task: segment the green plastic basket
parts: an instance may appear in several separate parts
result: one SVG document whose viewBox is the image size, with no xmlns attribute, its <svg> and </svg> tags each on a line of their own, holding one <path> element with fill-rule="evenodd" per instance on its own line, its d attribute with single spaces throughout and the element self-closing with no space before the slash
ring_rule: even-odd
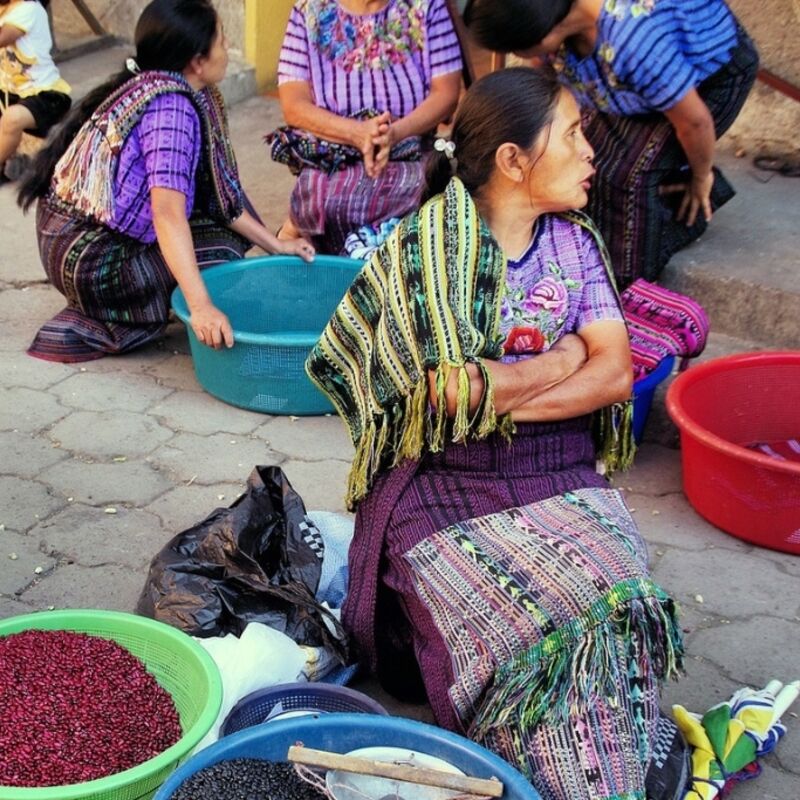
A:
<svg viewBox="0 0 800 800">
<path fill-rule="evenodd" d="M 182 291 L 176 288 L 172 296 L 172 306 L 179 319 L 186 324 L 196 376 L 205 390 L 227 403 L 258 412 L 281 415 L 319 415 L 332 412 L 333 406 L 306 376 L 304 366 L 305 360 L 341 299 L 362 267 L 363 262 L 341 257 L 320 255 L 311 264 L 291 256 L 269 256 L 239 260 L 203 270 L 203 278 L 212 302 L 229 317 L 234 333 L 234 347 L 215 350 L 199 342 L 188 324 L 190 314 Z"/>
<path fill-rule="evenodd" d="M 42 788 L 24 788 L 0 786 L 0 800 L 148 800 L 176 767 L 186 758 L 211 727 L 218 715 L 222 700 L 222 685 L 217 666 L 202 647 L 181 631 L 147 618 L 125 613 L 99 610 L 63 610 L 19 616 L 0 621 L 0 637 L 31 629 L 76 631 L 114 640 L 141 660 L 163 688 L 173 696 L 180 718 L 183 735 L 177 743 L 157 756 L 135 767 L 107 777 L 83 783 Z"/>
</svg>

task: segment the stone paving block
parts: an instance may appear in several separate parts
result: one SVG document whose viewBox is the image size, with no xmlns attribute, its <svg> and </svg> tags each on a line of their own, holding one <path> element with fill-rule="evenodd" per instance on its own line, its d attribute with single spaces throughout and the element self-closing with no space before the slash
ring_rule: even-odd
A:
<svg viewBox="0 0 800 800">
<path fill-rule="evenodd" d="M 29 339 L 32 339 L 40 325 L 64 308 L 65 304 L 64 298 L 50 284 L 42 283 L 34 285 L 16 288 L 5 288 L 0 294 L 0 319 L 4 322 L 12 321 L 20 323 L 19 327 L 26 331 Z M 45 280 L 44 270 L 39 263 L 37 279 Z M 4 253 L 9 252 L 4 248 Z"/>
<path fill-rule="evenodd" d="M 27 614 L 34 612 L 35 608 L 16 599 L 0 596 L 0 619 L 4 619 Z"/>
<path fill-rule="evenodd" d="M 86 411 L 104 411 L 114 409 L 136 412 L 141 412 L 170 394 L 172 390 L 168 387 L 159 386 L 156 381 L 141 374 L 117 373 L 108 373 L 98 374 L 86 372 L 79 372 L 60 383 L 51 390 L 54 395 L 58 397 L 63 405 Z"/>
<path fill-rule="evenodd" d="M 0 525 L 4 525 L 7 530 L 25 532 L 39 521 L 47 518 L 65 504 L 64 499 L 55 496 L 41 483 L 12 476 L 2 476 L 0 480 Z"/>
<path fill-rule="evenodd" d="M 748 617 L 756 614 L 793 620 L 800 617 L 800 578 L 782 573 L 775 564 L 763 560 L 758 553 L 737 553 L 718 548 L 712 552 L 691 552 L 674 550 L 666 553 L 658 566 L 657 573 L 659 581 L 670 588 L 680 602 L 687 606 L 697 594 L 703 597 L 702 607 L 706 612 L 730 619 Z M 747 581 L 747 589 L 743 590 L 744 575 L 758 574 L 758 581 Z M 800 656 L 800 641 L 796 650 Z"/>
<path fill-rule="evenodd" d="M 281 465 L 293 488 L 302 496 L 306 510 L 346 511 L 344 497 L 350 466 L 348 462 L 332 460 L 309 462 L 291 460 Z"/>
<path fill-rule="evenodd" d="M 0 594 L 11 595 L 22 591 L 37 578 L 36 568 L 40 569 L 42 573 L 46 573 L 55 566 L 55 560 L 39 552 L 37 539 L 5 531 L 0 531 Z"/>
<path fill-rule="evenodd" d="M 110 515 L 102 508 L 95 508 L 79 504 L 71 504 L 64 510 L 30 532 L 29 536 L 40 542 L 43 551 L 59 558 L 85 566 L 98 566 L 108 564 L 122 565 L 132 569 L 143 569 L 170 537 L 156 516 L 140 509 L 128 509 L 116 506 L 116 513 Z"/>
<path fill-rule="evenodd" d="M 101 459 L 123 456 L 131 458 L 149 453 L 160 444 L 172 438 L 173 432 L 148 415 L 122 411 L 92 412 L 81 411 L 74 413 L 53 427 L 49 434 L 51 440 L 59 442 L 64 449 Z"/>
<path fill-rule="evenodd" d="M 167 398 L 150 408 L 149 414 L 162 420 L 164 424 L 174 429 L 205 435 L 223 432 L 240 435 L 252 433 L 263 421 L 263 415 L 229 405 L 207 393 L 194 391 L 175 391 Z"/>
<path fill-rule="evenodd" d="M 335 459 L 351 461 L 354 450 L 345 426 L 337 416 L 333 416 L 290 418 L 292 417 L 276 417 L 258 429 L 256 434 L 269 442 L 271 447 L 294 459 L 312 461 L 327 459 Z"/>
<path fill-rule="evenodd" d="M 791 734 L 787 735 L 778 745 L 775 754 L 767 756 L 760 761 L 763 771 L 758 779 L 740 784 L 734 789 L 731 796 L 733 800 L 787 800 L 800 796 L 800 771 L 785 771 L 783 765 L 787 763 L 787 752 L 797 735 L 797 729 Z"/>
<path fill-rule="evenodd" d="M 29 589 L 21 596 L 24 601 L 38 608 L 47 608 L 52 605 L 57 609 L 91 608 L 133 612 L 139 595 L 146 579 L 146 569 L 136 571 L 116 565 L 97 567 L 87 567 L 75 564 L 66 564 L 57 568 L 52 574 Z"/>
<path fill-rule="evenodd" d="M 728 677 L 738 683 L 754 686 L 762 686 L 773 677 L 784 681 L 797 679 L 798 670 L 798 643 L 800 639 L 800 622 L 771 618 L 767 616 L 755 616 L 743 621 L 734 621 L 727 625 L 701 630 L 692 636 L 691 647 L 693 653 L 702 655 L 708 660 L 723 669 Z"/>
<path fill-rule="evenodd" d="M 616 473 L 612 479 L 612 485 L 619 489 L 623 487 L 628 491 L 653 496 L 658 496 L 682 492 L 680 452 L 652 443 L 646 443 L 639 448 L 636 454 L 634 465 L 629 471 Z"/>
<path fill-rule="evenodd" d="M 685 673 L 677 680 L 670 680 L 664 683 L 661 693 L 660 704 L 663 711 L 670 713 L 674 704 L 681 704 L 689 711 L 702 714 L 712 706 L 728 699 L 741 685 L 732 679 L 716 665 L 708 661 L 690 646 L 685 657 Z"/>
<path fill-rule="evenodd" d="M 65 497 L 72 497 L 75 502 L 93 505 L 107 505 L 117 503 L 139 506 L 145 505 L 169 489 L 172 485 L 169 479 L 150 464 L 142 460 L 119 462 L 107 459 L 102 462 L 86 463 L 79 459 L 68 459 L 44 471 L 39 478 Z"/>
<path fill-rule="evenodd" d="M 26 478 L 36 477 L 42 470 L 68 457 L 67 453 L 59 448 L 54 446 L 49 440 L 26 433 L 16 432 L 2 432 L 0 436 L 0 473 Z"/>
<path fill-rule="evenodd" d="M 41 390 L 46 389 L 76 373 L 77 369 L 74 365 L 63 364 L 45 361 L 28 355 L 23 349 L 16 352 L 11 352 L 3 354 L 4 384 L 10 387 L 24 387 Z"/>
<path fill-rule="evenodd" d="M 42 319 L 30 324 L 30 326 L 15 322 L 11 323 L 4 323 L 0 322 L 0 352 L 7 353 L 12 353 L 21 355 L 25 354 L 39 325 L 45 322 L 45 319 Z"/>
<path fill-rule="evenodd" d="M 760 558 L 771 561 L 777 565 L 782 572 L 793 576 L 800 577 L 800 555 L 783 552 L 755 546 L 754 550 L 758 552 Z"/>
<path fill-rule="evenodd" d="M 217 508 L 230 506 L 246 486 L 244 480 L 241 484 L 221 483 L 208 486 L 194 484 L 190 486 L 178 486 L 145 507 L 145 510 L 158 516 L 164 530 L 172 536 L 203 520 Z"/>
<path fill-rule="evenodd" d="M 246 480 L 255 465 L 276 465 L 285 460 L 285 456 L 270 449 L 262 440 L 249 437 L 224 433 L 206 436 L 182 432 L 168 443 L 158 448 L 150 458 L 153 463 L 166 470 L 177 480 L 207 485 L 228 482 L 238 483 Z"/>
<path fill-rule="evenodd" d="M 61 419 L 70 413 L 70 409 L 61 406 L 55 398 L 44 392 L 22 387 L 15 388 L 0 388 L 0 430 L 32 432 L 38 431 Z"/>
<path fill-rule="evenodd" d="M 147 367 L 146 372 L 155 379 L 157 384 L 184 391 L 200 392 L 204 391 L 198 382 L 195 374 L 192 360 L 189 356 L 182 354 L 170 354 L 166 359 Z"/>
<path fill-rule="evenodd" d="M 701 518 L 680 494 L 672 494 L 661 497 L 655 497 L 625 491 L 625 498 L 642 535 L 648 543 L 650 549 L 673 547 L 682 550 L 704 550 L 711 546 L 741 551 L 748 551 L 752 548 L 728 536 Z"/>
</svg>

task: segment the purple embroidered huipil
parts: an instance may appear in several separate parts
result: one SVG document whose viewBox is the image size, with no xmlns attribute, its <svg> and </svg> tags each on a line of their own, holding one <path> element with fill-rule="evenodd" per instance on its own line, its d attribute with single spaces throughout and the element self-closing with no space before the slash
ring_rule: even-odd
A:
<svg viewBox="0 0 800 800">
<path fill-rule="evenodd" d="M 202 136 L 198 114 L 189 98 L 177 92 L 169 92 L 153 99 L 124 142 L 120 155 L 118 169 L 114 182 L 115 208 L 109 227 L 143 243 L 155 242 L 156 237 L 153 225 L 150 191 L 155 187 L 173 189 L 185 195 L 187 219 L 192 215 L 195 193 L 195 177 L 202 146 Z"/>
<path fill-rule="evenodd" d="M 444 0 L 392 0 L 378 13 L 360 15 L 348 13 L 334 0 L 299 0 L 292 9 L 280 56 L 277 82 L 307 81 L 311 86 L 315 102 L 318 106 L 341 116 L 352 116 L 365 109 L 387 110 L 396 118 L 406 116 L 425 99 L 430 92 L 431 78 L 461 70 L 462 64 L 459 43 Z"/>
<path fill-rule="evenodd" d="M 506 341 L 504 361 L 511 361 L 547 350 L 565 334 L 577 332 L 586 325 L 602 320 L 622 320 L 623 316 L 594 238 L 590 232 L 579 225 L 556 215 L 546 214 L 539 217 L 532 241 L 520 259 L 508 261 L 505 292 L 501 307 L 500 330 Z"/>
</svg>

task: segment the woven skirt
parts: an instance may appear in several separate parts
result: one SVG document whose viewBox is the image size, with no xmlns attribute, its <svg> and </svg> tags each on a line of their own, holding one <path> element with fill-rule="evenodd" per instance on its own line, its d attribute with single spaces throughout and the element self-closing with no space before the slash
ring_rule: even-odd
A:
<svg viewBox="0 0 800 800">
<path fill-rule="evenodd" d="M 638 277 L 655 280 L 674 253 L 696 239 L 705 231 L 707 224 L 701 214 L 691 228 L 675 220 L 681 194 L 661 196 L 659 190 L 662 185 L 687 182 L 690 176 L 686 157 L 670 122 L 661 114 L 625 117 L 594 111 L 584 117 L 585 135 L 594 148 L 597 171 L 586 211 L 597 225 L 608 247 L 614 272 L 621 290 Z M 698 86 L 698 92 L 708 107 L 714 120 L 717 139 L 721 136 L 735 120 L 754 82 L 758 66 L 758 53 L 745 31 L 740 28 L 739 43 L 728 64 Z M 715 181 L 711 196 L 712 208 L 716 210 L 734 196 L 734 190 L 719 170 L 715 169 Z"/>
<path fill-rule="evenodd" d="M 47 196 L 37 206 L 36 224 L 40 255 L 48 279 L 67 301 L 67 307 L 41 327 L 28 350 L 30 355 L 50 361 L 80 362 L 128 352 L 158 338 L 163 334 L 169 318 L 171 293 L 176 284 L 157 243 L 143 243 L 75 215 L 67 206 Z M 247 241 L 216 221 L 201 216 L 189 220 L 199 269 L 243 257 L 250 245 Z"/>
<path fill-rule="evenodd" d="M 412 472 L 406 466 L 383 480 L 359 509 L 350 557 L 351 585 L 344 620 L 390 690 L 400 688 L 414 673 L 409 656 L 415 660 L 438 724 L 466 734 L 505 758 L 526 774 L 545 800 L 644 800 L 646 779 L 657 745 L 662 718 L 658 708 L 659 681 L 678 670 L 683 647 L 672 601 L 648 576 L 645 547 L 623 499 L 593 471 L 593 448 L 584 419 L 545 425 L 520 425 L 511 446 L 498 437 L 447 448 L 444 453 L 425 457 Z M 370 591 L 370 547 L 381 546 L 378 585 Z M 372 618 L 372 634 L 363 627 Z"/>
</svg>

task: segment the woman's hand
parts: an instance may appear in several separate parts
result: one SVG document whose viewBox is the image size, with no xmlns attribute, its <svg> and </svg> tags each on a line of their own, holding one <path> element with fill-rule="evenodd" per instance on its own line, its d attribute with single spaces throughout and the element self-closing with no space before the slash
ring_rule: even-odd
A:
<svg viewBox="0 0 800 800">
<path fill-rule="evenodd" d="M 393 124 L 389 123 L 381 127 L 381 131 L 377 136 L 373 137 L 374 151 L 374 177 L 378 177 L 388 165 L 392 148 L 396 142 L 396 128 Z"/>
<path fill-rule="evenodd" d="M 233 330 L 226 315 L 209 302 L 190 308 L 190 324 L 198 340 L 202 343 L 215 349 L 219 349 L 224 345 L 229 348 L 233 346 L 234 342 Z"/>
<path fill-rule="evenodd" d="M 302 238 L 296 239 L 277 239 L 278 243 L 273 252 L 285 255 L 295 255 L 300 257 L 307 262 L 313 262 L 315 255 L 315 249 L 312 244 Z"/>
<path fill-rule="evenodd" d="M 375 140 L 385 136 L 391 123 L 391 114 L 387 111 L 375 117 L 360 121 L 353 121 L 351 140 L 352 144 L 362 153 L 366 173 L 371 179 L 378 176 L 375 170 L 376 145 Z"/>
</svg>

